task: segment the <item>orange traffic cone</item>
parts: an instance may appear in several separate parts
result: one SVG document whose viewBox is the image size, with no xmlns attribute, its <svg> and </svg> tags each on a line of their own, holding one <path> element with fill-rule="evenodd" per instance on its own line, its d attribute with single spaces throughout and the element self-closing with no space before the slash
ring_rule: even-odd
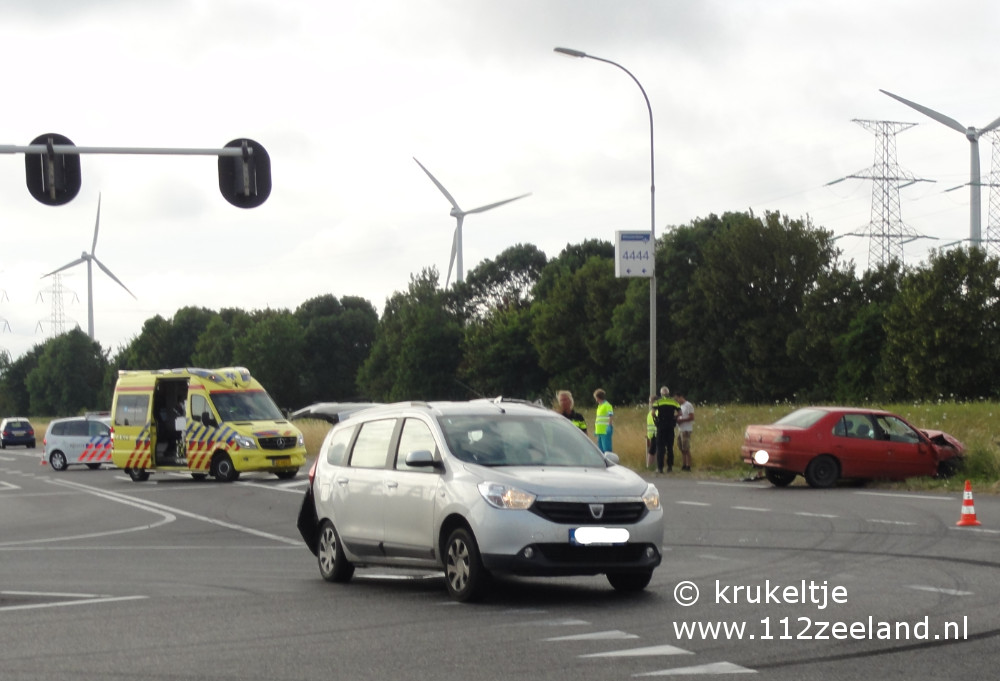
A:
<svg viewBox="0 0 1000 681">
<path fill-rule="evenodd" d="M 966 479 L 960 519 L 956 524 L 958 526 L 980 526 L 981 524 L 977 519 L 973 501 L 973 498 L 970 481 Z"/>
</svg>

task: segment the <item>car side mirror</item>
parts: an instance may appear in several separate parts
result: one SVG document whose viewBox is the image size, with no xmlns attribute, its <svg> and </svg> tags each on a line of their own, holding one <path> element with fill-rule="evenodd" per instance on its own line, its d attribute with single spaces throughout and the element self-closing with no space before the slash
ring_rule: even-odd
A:
<svg viewBox="0 0 1000 681">
<path fill-rule="evenodd" d="M 218 425 L 211 413 L 205 410 L 201 415 L 201 423 L 207 427 L 217 427 Z"/>
<path fill-rule="evenodd" d="M 605 452 L 604 455 L 605 460 L 611 465 L 619 465 L 620 459 L 618 455 L 612 452 Z"/>
<path fill-rule="evenodd" d="M 428 450 L 416 450 L 407 453 L 404 459 L 405 464 L 409 467 L 417 468 L 430 467 L 438 467 L 438 462 L 434 460 L 433 454 Z"/>
</svg>

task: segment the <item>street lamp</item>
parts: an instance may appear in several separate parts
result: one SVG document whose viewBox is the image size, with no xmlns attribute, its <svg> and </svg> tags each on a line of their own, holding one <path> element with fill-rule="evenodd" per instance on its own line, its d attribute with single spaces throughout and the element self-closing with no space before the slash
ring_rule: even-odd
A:
<svg viewBox="0 0 1000 681">
<path fill-rule="evenodd" d="M 625 67 L 613 61 L 588 54 L 578 50 L 562 47 L 556 47 L 553 51 L 568 56 L 578 58 L 587 58 L 606 63 L 616 67 L 625 72 L 638 86 L 646 103 L 649 117 L 650 157 L 650 234 L 654 257 L 651 269 L 650 287 L 649 370 L 649 396 L 657 395 L 656 374 L 656 288 L 655 265 L 655 190 L 653 116 L 648 96 L 638 79 Z"/>
</svg>

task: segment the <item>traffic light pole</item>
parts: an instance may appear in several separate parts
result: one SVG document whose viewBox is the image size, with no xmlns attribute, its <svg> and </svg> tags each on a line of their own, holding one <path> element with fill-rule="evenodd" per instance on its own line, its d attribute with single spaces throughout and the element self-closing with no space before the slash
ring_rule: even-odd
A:
<svg viewBox="0 0 1000 681">
<path fill-rule="evenodd" d="M 35 199 L 46 205 L 63 205 L 76 197 L 81 185 L 80 154 L 172 155 L 218 156 L 219 189 L 224 198 L 233 205 L 243 208 L 254 208 L 265 202 L 271 190 L 270 159 L 263 146 L 251 139 L 240 138 L 227 143 L 223 148 L 89 147 L 76 146 L 68 137 L 54 133 L 38 136 L 28 145 L 0 145 L 0 154 L 25 153 L 26 183 L 29 191 Z"/>
</svg>

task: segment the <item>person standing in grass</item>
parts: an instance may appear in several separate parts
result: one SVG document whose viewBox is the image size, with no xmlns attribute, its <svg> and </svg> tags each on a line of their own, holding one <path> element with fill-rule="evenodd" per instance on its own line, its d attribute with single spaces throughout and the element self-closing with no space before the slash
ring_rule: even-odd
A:
<svg viewBox="0 0 1000 681">
<path fill-rule="evenodd" d="M 583 416 L 574 410 L 574 400 L 570 390 L 559 390 L 556 395 L 557 399 L 557 407 L 556 411 L 564 416 L 585 433 L 587 432 L 587 423 Z"/>
<path fill-rule="evenodd" d="M 691 436 L 693 429 L 693 422 L 695 418 L 693 404 L 687 400 L 682 392 L 675 392 L 674 396 L 676 401 L 680 406 L 680 411 L 676 418 L 677 428 L 678 433 L 677 437 L 677 441 L 682 457 L 682 471 L 691 471 Z"/>
<path fill-rule="evenodd" d="M 655 419 L 654 406 L 657 397 L 654 395 L 648 399 L 649 407 L 646 419 L 646 451 L 647 455 L 646 464 L 648 469 L 655 467 L 656 437 L 656 432 L 657 428 Z"/>
<path fill-rule="evenodd" d="M 599 449 L 603 452 L 607 452 L 612 451 L 613 421 L 613 406 L 607 401 L 605 391 L 600 388 L 594 391 L 593 396 L 597 404 L 595 423 L 595 432 Z"/>
<path fill-rule="evenodd" d="M 674 457 L 673 443 L 674 439 L 674 430 L 676 423 L 676 416 L 680 409 L 680 405 L 671 397 L 667 387 L 660 387 L 660 398 L 653 404 L 654 416 L 657 427 L 656 444 L 656 468 L 658 473 L 663 473 L 665 462 L 667 472 L 672 472 Z"/>
</svg>

